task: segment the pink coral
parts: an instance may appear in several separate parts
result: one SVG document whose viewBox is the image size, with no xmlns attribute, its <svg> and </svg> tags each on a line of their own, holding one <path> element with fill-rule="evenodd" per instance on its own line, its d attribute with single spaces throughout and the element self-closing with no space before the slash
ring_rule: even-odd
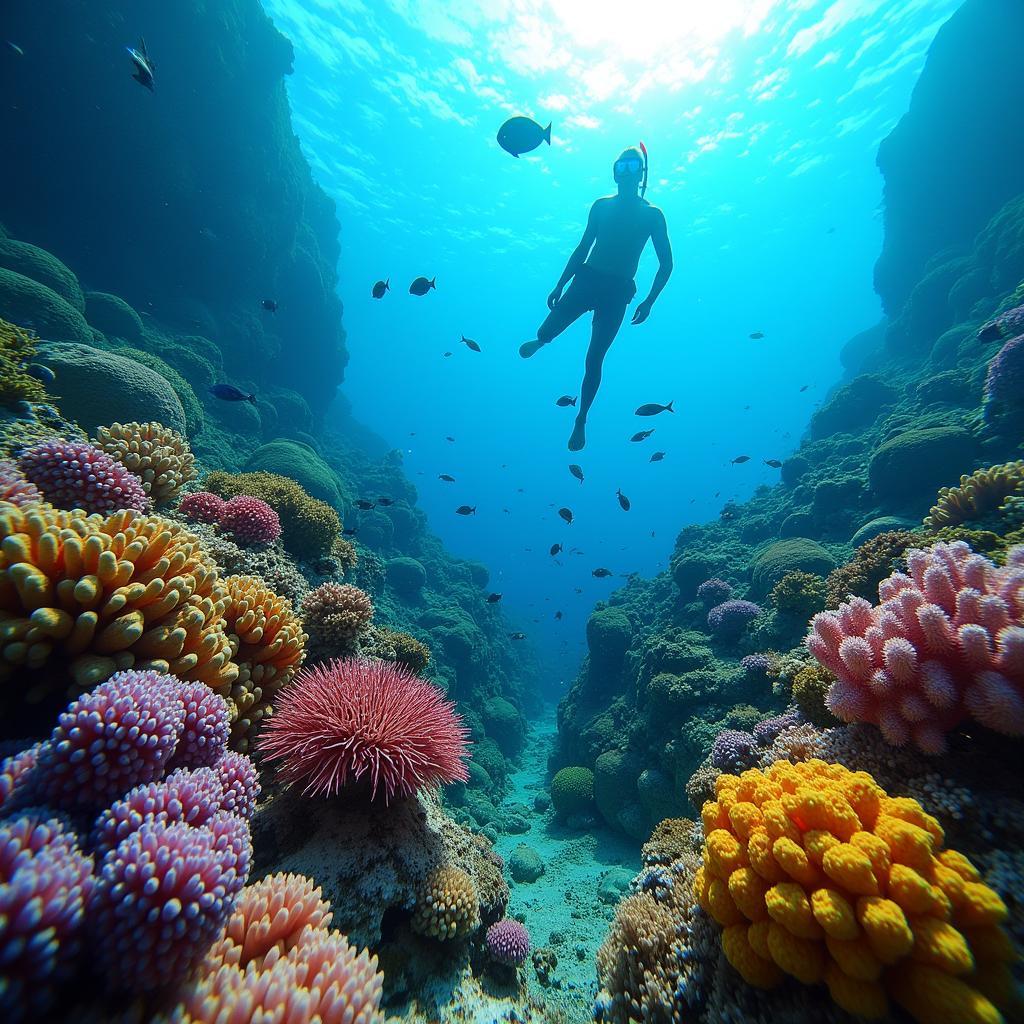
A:
<svg viewBox="0 0 1024 1024">
<path fill-rule="evenodd" d="M 281 535 L 281 527 L 278 515 L 268 504 L 260 499 L 246 495 L 239 495 L 226 502 L 217 520 L 221 528 L 232 535 L 233 539 L 242 546 L 271 543 Z"/>
<path fill-rule="evenodd" d="M 530 941 L 527 929 L 519 921 L 511 919 L 502 919 L 488 927 L 486 934 L 486 943 L 490 954 L 497 962 L 518 967 L 524 963 L 530 949 Z"/>
<path fill-rule="evenodd" d="M 816 614 L 806 643 L 812 654 L 837 677 L 826 698 L 829 709 L 843 721 L 875 724 L 889 743 L 899 746 L 910 741 L 927 754 L 946 750 L 945 735 L 967 717 L 997 732 L 1015 736 L 1024 735 L 1024 546 L 1011 549 L 1006 567 L 998 567 L 960 541 L 907 552 L 909 575 L 895 573 L 880 584 L 878 607 L 859 597 L 841 605 L 837 611 Z"/>
<path fill-rule="evenodd" d="M 230 732 L 230 715 L 228 706 L 225 700 L 200 681 L 182 682 L 177 694 L 185 709 L 183 729 L 173 757 L 168 765 L 168 770 L 181 767 L 194 768 L 214 766 L 226 750 Z"/>
<path fill-rule="evenodd" d="M 150 501 L 139 478 L 102 450 L 86 442 L 51 438 L 29 448 L 20 456 L 19 467 L 27 479 L 41 491 L 46 501 L 63 510 L 80 509 L 90 513 L 108 514 L 127 509 L 143 512 L 148 510 Z"/>
<path fill-rule="evenodd" d="M 223 498 L 210 492 L 201 491 L 187 494 L 182 497 L 178 507 L 182 516 L 191 521 L 210 524 L 217 522 L 226 504 Z"/>
<path fill-rule="evenodd" d="M 43 501 L 43 496 L 36 486 L 27 480 L 24 475 L 14 463 L 7 460 L 0 460 L 0 501 L 6 501 L 21 507 Z"/>
<path fill-rule="evenodd" d="M 466 755 L 467 728 L 441 691 L 403 666 L 388 662 L 348 659 L 304 669 L 280 695 L 257 744 L 268 758 L 282 762 L 281 777 L 290 782 L 303 784 L 306 795 L 333 795 L 346 786 L 365 779 L 373 798 L 383 788 L 386 803 L 429 786 L 467 780 Z"/>
<path fill-rule="evenodd" d="M 223 788 L 222 808 L 243 818 L 251 818 L 261 791 L 257 770 L 251 759 L 244 754 L 232 751 L 226 751 L 214 766 Z"/>
</svg>

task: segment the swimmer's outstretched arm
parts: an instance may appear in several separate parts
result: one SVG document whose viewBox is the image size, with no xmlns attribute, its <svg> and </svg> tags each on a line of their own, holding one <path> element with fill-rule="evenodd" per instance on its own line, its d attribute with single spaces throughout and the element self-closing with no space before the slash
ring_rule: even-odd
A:
<svg viewBox="0 0 1024 1024">
<path fill-rule="evenodd" d="M 596 214 L 597 202 L 591 209 L 583 236 L 580 242 L 571 254 L 555 288 L 549 296 L 547 302 L 549 309 L 553 309 L 561 297 L 562 291 L 585 261 L 596 239 L 597 233 Z"/>
<path fill-rule="evenodd" d="M 659 267 L 648 295 L 635 309 L 631 322 L 635 324 L 643 323 L 648 317 L 654 302 L 663 290 L 672 272 L 673 261 L 670 243 L 667 232 L 667 226 L 663 213 L 655 208 L 651 237 L 654 248 L 659 260 Z"/>
</svg>

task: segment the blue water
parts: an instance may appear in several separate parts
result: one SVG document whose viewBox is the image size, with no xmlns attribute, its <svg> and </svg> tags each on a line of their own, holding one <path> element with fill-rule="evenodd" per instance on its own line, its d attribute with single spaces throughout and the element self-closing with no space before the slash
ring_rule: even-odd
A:
<svg viewBox="0 0 1024 1024">
<path fill-rule="evenodd" d="M 504 2 L 265 0 L 266 8 L 297 49 L 289 93 L 300 138 L 320 182 L 337 201 L 342 227 L 341 289 L 351 359 L 344 388 L 356 414 L 401 451 L 434 530 L 459 554 L 485 561 L 511 615 L 539 646 L 556 682 L 572 678 L 585 647 L 582 625 L 593 604 L 622 582 L 592 578 L 593 567 L 650 574 L 665 566 L 680 526 L 714 517 L 728 498 L 743 498 L 778 475 L 761 460 L 785 458 L 840 371 L 839 348 L 881 316 L 871 271 L 881 245 L 881 178 L 873 164 L 877 145 L 904 112 L 930 42 L 959 0 L 696 0 L 629 6 L 568 0 Z M 624 325 L 609 355 L 582 454 L 565 450 L 574 410 L 555 407 L 557 396 L 578 393 L 590 326 L 585 318 L 527 363 L 516 352 L 547 313 L 544 304 L 581 232 L 592 201 L 614 190 L 610 165 L 621 149 L 640 138 L 651 152 L 649 200 L 664 209 L 674 250 L 675 272 L 646 325 Z M 494 134 L 512 112 L 552 121 L 552 145 L 515 160 L 498 147 Z M 673 399 L 677 412 L 646 421 L 632 415 L 636 405 Z M 421 299 L 408 294 L 408 283 L 420 274 L 437 278 L 437 289 Z M 638 269 L 638 298 L 645 296 L 657 264 L 649 251 Z M 378 303 L 369 294 L 376 279 L 390 278 L 392 291 Z M 552 559 L 547 550 L 556 541 L 585 552 Z M 653 426 L 657 433 L 639 445 L 627 440 L 636 430 Z M 555 514 L 565 504 L 577 519 L 567 528 Z M 582 487 L 566 470 L 571 461 L 584 466 Z M 462 333 L 481 343 L 481 355 L 458 343 Z M 628 514 L 615 501 L 619 487 L 633 502 Z M 478 506 L 475 517 L 453 514 L 462 503 Z M 660 465 L 647 461 L 655 449 L 668 452 Z"/>
</svg>

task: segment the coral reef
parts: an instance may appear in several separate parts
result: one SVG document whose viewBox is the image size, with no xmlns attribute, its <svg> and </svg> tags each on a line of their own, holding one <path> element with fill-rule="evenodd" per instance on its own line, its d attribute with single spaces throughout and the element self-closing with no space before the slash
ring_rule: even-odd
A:
<svg viewBox="0 0 1024 1024">
<path fill-rule="evenodd" d="M 761 614 L 762 610 L 760 606 L 750 601 L 732 599 L 715 606 L 708 612 L 707 619 L 708 630 L 716 636 L 727 640 L 737 638 L 751 621 Z"/>
<path fill-rule="evenodd" d="M 939 492 L 935 504 L 924 521 L 925 527 L 931 532 L 982 518 L 1000 507 L 1010 495 L 1024 495 L 1024 461 L 1018 460 L 1013 462 L 992 466 L 961 477 L 959 487 L 943 487 Z"/>
<path fill-rule="evenodd" d="M 26 507 L 42 502 L 43 498 L 41 493 L 34 483 L 29 482 L 16 464 L 5 460 L 0 460 L 0 501 L 11 503 L 19 507 Z"/>
<path fill-rule="evenodd" d="M 185 494 L 179 504 L 179 511 L 182 516 L 191 522 L 210 524 L 216 524 L 227 502 L 219 496 L 206 491 L 200 491 Z"/>
<path fill-rule="evenodd" d="M 733 587 L 726 581 L 716 578 L 706 580 L 697 588 L 696 597 L 709 609 L 730 599 L 733 594 Z"/>
<path fill-rule="evenodd" d="M 451 705 L 437 688 L 398 665 L 351 659 L 305 669 L 276 702 L 274 714 L 260 737 L 259 748 L 269 760 L 281 762 L 279 772 L 288 781 L 302 784 L 304 793 L 332 795 L 363 780 L 373 800 L 381 791 L 385 802 L 413 794 L 425 786 L 469 780 L 465 764 L 467 731 Z"/>
<path fill-rule="evenodd" d="M 594 773 L 588 768 L 580 766 L 569 766 L 558 771 L 552 780 L 550 787 L 551 800 L 557 814 L 564 817 L 585 813 L 592 809 L 594 797 Z"/>
<path fill-rule="evenodd" d="M 175 499 L 182 487 L 196 476 L 195 460 L 186 439 L 175 431 L 156 422 L 140 423 L 133 422 L 102 427 L 97 431 L 95 442 L 99 448 L 141 480 L 144 491 L 158 508 L 169 504 Z"/>
<path fill-rule="evenodd" d="M 936 754 L 946 750 L 946 734 L 968 716 L 986 727 L 1010 735 L 1024 735 L 1024 607 L 1021 600 L 1021 582 L 1024 577 L 1024 547 L 1011 552 L 1008 566 L 1002 569 L 971 550 L 964 542 L 911 550 L 907 556 L 909 576 L 897 573 L 879 585 L 880 604 L 875 607 L 861 597 L 815 617 L 807 645 L 813 655 L 838 678 L 827 695 L 828 708 L 841 719 L 876 724 L 888 742 L 899 745 L 912 740 L 923 752 Z"/>
<path fill-rule="evenodd" d="M 357 587 L 349 584 L 325 583 L 306 594 L 302 604 L 302 615 L 305 626 L 309 632 L 318 660 L 326 660 L 352 653 L 355 640 L 369 625 L 373 617 L 374 607 L 370 597 Z"/>
<path fill-rule="evenodd" d="M 226 501 L 220 511 L 217 522 L 221 529 L 228 533 L 237 544 L 244 546 L 270 544 L 281 535 L 281 525 L 277 514 L 265 501 L 245 495 L 239 495 Z"/>
<path fill-rule="evenodd" d="M 498 963 L 518 967 L 524 963 L 530 951 L 530 939 L 527 930 L 518 920 L 502 919 L 489 926 L 486 932 L 485 939 L 489 954 Z"/>
<path fill-rule="evenodd" d="M 0 318 L 0 405 L 13 408 L 22 402 L 42 402 L 47 400 L 46 392 L 40 381 L 25 371 L 35 352 L 35 339 L 30 333 Z"/>
<path fill-rule="evenodd" d="M 850 561 L 832 571 L 826 579 L 826 608 L 836 608 L 851 597 L 877 598 L 879 584 L 902 564 L 905 551 L 921 542 L 921 536 L 905 530 L 890 531 L 880 533 L 861 544 Z"/>
<path fill-rule="evenodd" d="M 462 938 L 475 931 L 480 926 L 480 906 L 473 879 L 462 869 L 455 867 L 440 867 L 431 872 L 417 894 L 412 919 L 412 926 L 415 931 L 423 935 L 442 940 Z"/>
</svg>

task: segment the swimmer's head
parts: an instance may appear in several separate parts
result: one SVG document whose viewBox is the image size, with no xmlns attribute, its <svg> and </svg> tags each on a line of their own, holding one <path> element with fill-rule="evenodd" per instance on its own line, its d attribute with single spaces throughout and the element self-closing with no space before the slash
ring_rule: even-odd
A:
<svg viewBox="0 0 1024 1024">
<path fill-rule="evenodd" d="M 626 183 L 633 179 L 638 186 L 643 176 L 644 157 L 642 153 L 637 147 L 626 147 L 613 164 L 613 178 L 618 183 Z"/>
</svg>

